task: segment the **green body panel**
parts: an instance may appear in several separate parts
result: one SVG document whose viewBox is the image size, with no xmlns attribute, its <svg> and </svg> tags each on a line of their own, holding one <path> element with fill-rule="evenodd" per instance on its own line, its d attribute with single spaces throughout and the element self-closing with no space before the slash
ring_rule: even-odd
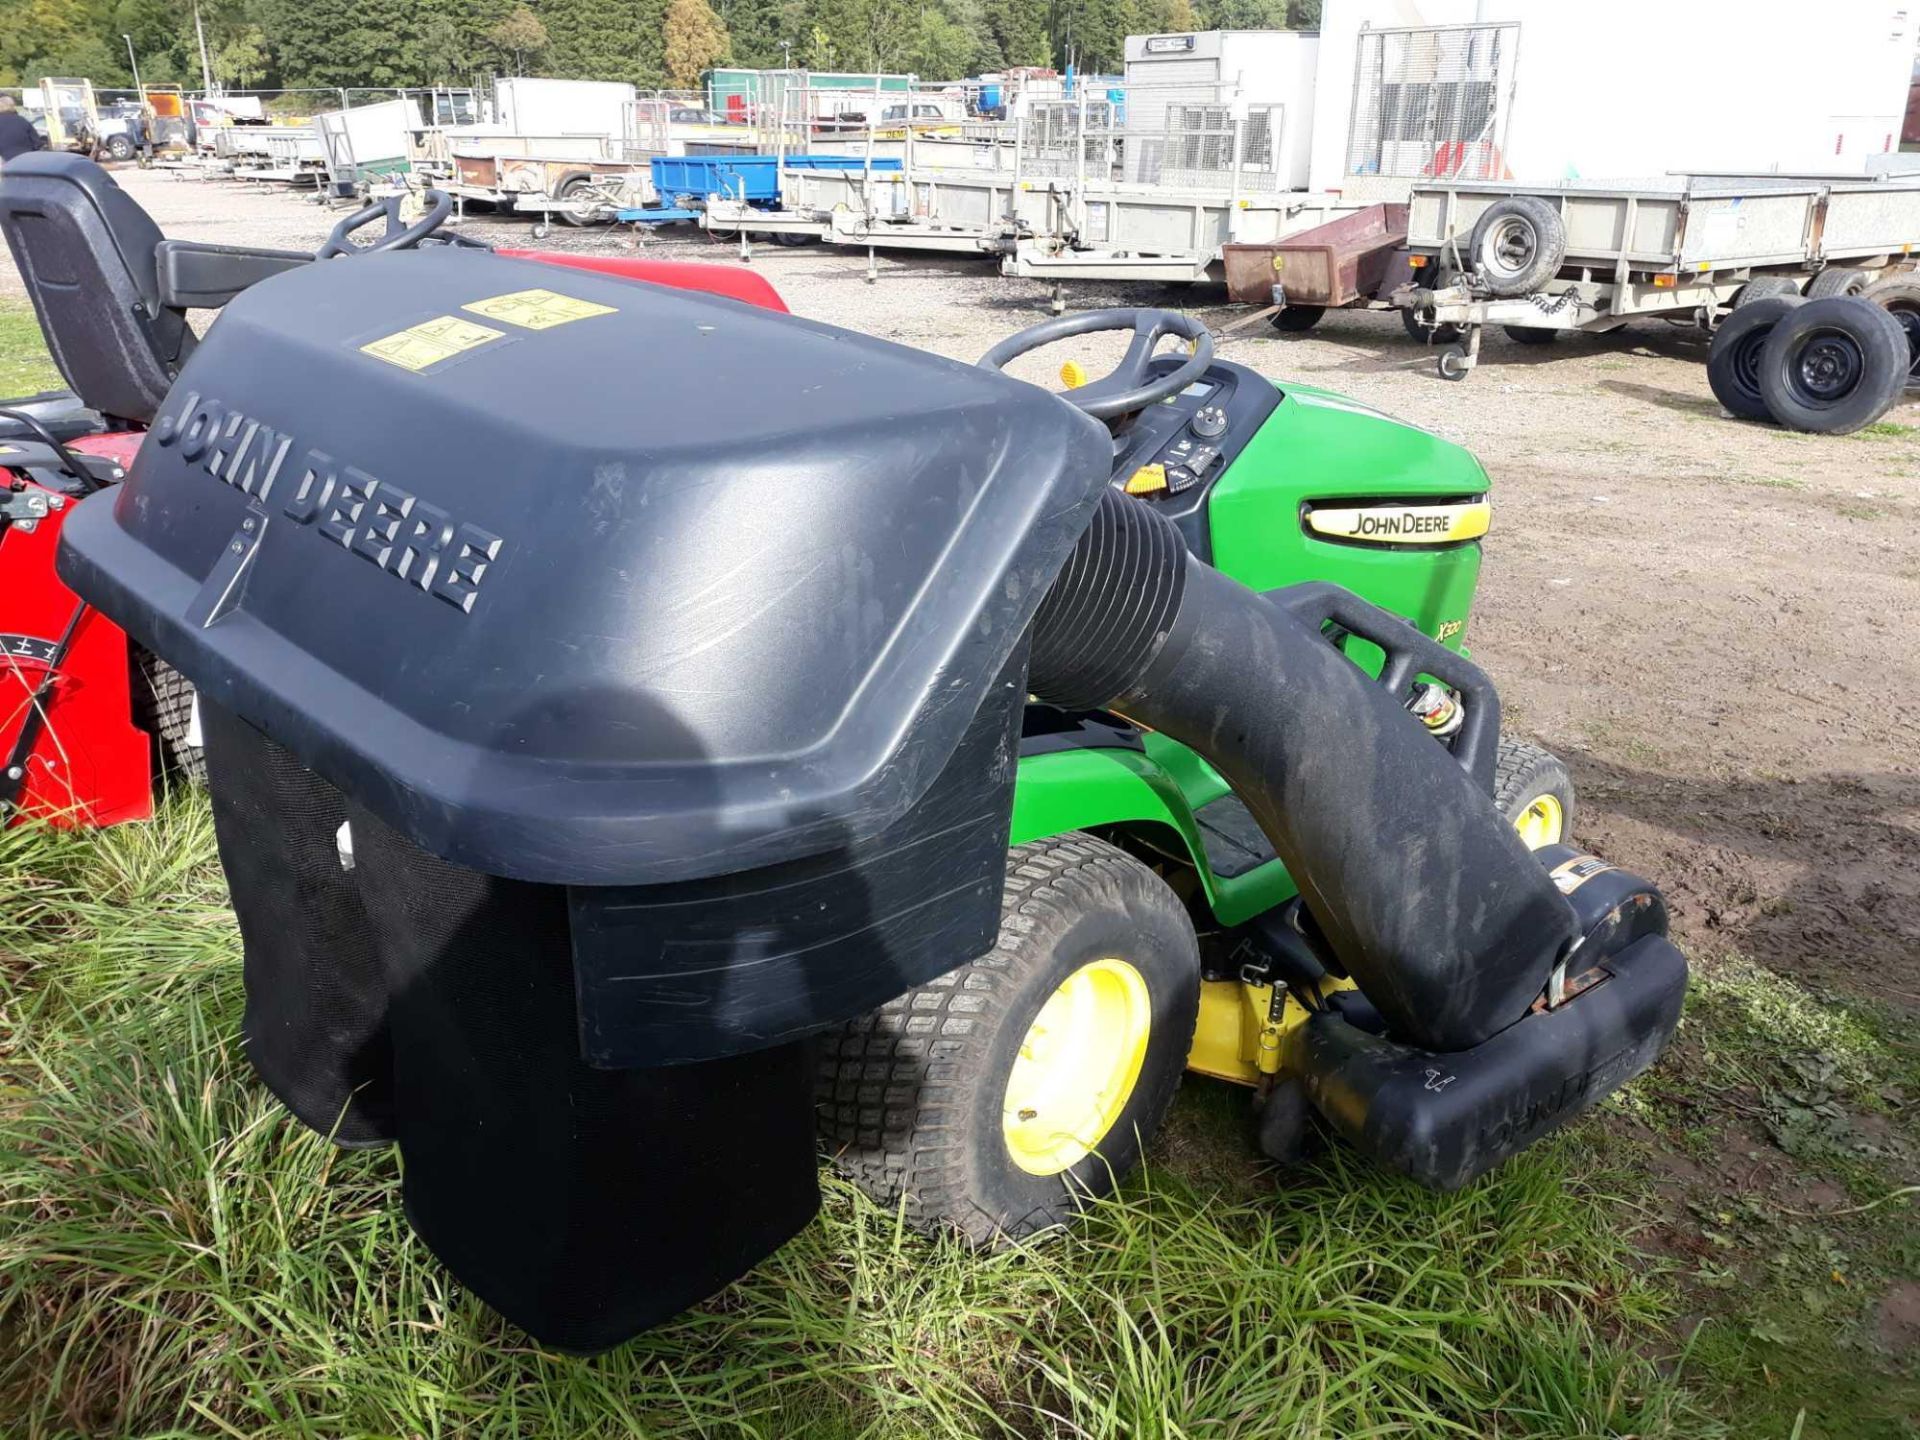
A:
<svg viewBox="0 0 1920 1440">
<path fill-rule="evenodd" d="M 1307 533 L 1301 515 L 1308 502 L 1394 501 L 1424 503 L 1480 496 L 1489 486 L 1480 464 L 1463 448 L 1325 391 L 1289 384 L 1280 405 L 1216 483 L 1207 507 L 1216 568 L 1260 591 L 1310 580 L 1328 580 L 1404 617 L 1452 648 L 1460 648 L 1482 557 L 1479 543 L 1426 547 L 1374 547 L 1324 540 Z M 1147 733 L 1143 752 L 1117 749 L 1071 750 L 1024 757 L 1019 761 L 1011 841 L 1017 844 L 1072 830 L 1120 824 L 1162 825 L 1174 832 L 1191 857 L 1210 906 L 1220 924 L 1238 924 L 1294 895 L 1295 887 L 1277 860 L 1231 880 L 1217 877 L 1207 863 L 1194 813 L 1230 789 L 1217 772 L 1192 750 L 1159 734 Z M 1358 663 L 1377 670 L 1380 653 L 1361 641 L 1348 646 Z"/>
</svg>

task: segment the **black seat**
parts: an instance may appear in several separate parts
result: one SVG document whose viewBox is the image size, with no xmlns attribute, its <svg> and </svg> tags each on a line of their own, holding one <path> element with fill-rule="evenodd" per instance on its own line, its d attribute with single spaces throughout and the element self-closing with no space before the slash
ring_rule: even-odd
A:
<svg viewBox="0 0 1920 1440">
<path fill-rule="evenodd" d="M 195 341 L 182 313 L 162 304 L 155 252 L 163 237 L 156 223 L 97 163 L 72 153 L 30 153 L 7 161 L 0 175 L 0 225 L 31 296 L 49 349 L 67 382 L 84 404 L 116 420 L 142 425 L 151 421 Z"/>
</svg>

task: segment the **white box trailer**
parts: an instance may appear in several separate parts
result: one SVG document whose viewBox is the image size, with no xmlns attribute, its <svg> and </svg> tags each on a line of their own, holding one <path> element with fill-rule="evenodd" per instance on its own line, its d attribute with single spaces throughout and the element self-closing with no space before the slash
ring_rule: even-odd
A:
<svg viewBox="0 0 1920 1440">
<path fill-rule="evenodd" d="M 409 97 L 367 106 L 316 113 L 311 124 L 323 150 L 329 175 L 338 193 L 377 178 L 410 170 L 414 132 L 421 128 L 420 106 Z"/>
<path fill-rule="evenodd" d="M 493 121 L 508 133 L 545 136 L 583 135 L 617 137 L 623 134 L 630 105 L 636 100 L 635 87 L 625 83 L 519 77 L 495 79 Z"/>
<path fill-rule="evenodd" d="M 1614 0 L 1600 7 L 1561 0 L 1325 0 L 1321 23 L 1310 185 L 1363 192 L 1396 182 L 1443 178 L 1553 183 L 1687 172 L 1787 172 L 1842 168 L 1858 173 L 1866 156 L 1897 150 L 1920 11 L 1910 0 L 1828 0 L 1814 11 L 1779 0 Z"/>
<path fill-rule="evenodd" d="M 1125 180 L 1180 189 L 1213 188 L 1221 172 L 1238 168 L 1250 189 L 1295 190 L 1307 188 L 1320 46 L 1316 33 L 1287 31 L 1211 31 L 1179 34 L 1130 36 L 1125 40 Z M 1240 133 L 1238 166 L 1229 152 L 1237 127 Z"/>
</svg>

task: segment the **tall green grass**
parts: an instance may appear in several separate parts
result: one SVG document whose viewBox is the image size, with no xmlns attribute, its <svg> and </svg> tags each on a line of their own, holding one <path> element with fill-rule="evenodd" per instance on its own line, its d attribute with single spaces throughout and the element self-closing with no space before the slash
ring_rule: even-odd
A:
<svg viewBox="0 0 1920 1440">
<path fill-rule="evenodd" d="M 34 312 L 26 301 L 0 298 L 0 398 L 23 396 L 58 387 L 63 383 L 46 351 Z"/>
<path fill-rule="evenodd" d="M 461 1292 L 401 1220 L 392 1153 L 339 1153 L 289 1120 L 249 1074 L 238 1047 L 238 944 L 223 898 L 204 802 L 176 798 L 153 824 L 82 836 L 29 828 L 0 833 L 0 1433 L 10 1436 L 109 1435 L 708 1437 L 1126 1436 L 1131 1437 L 1708 1437 L 1718 1433 L 1649 1357 L 1665 1351 L 1661 1297 L 1621 1234 L 1634 1216 L 1575 1143 L 1549 1144 L 1463 1194 L 1443 1198 L 1376 1174 L 1336 1149 L 1300 1176 L 1268 1177 L 1232 1133 L 1235 1096 L 1199 1081 L 1189 1086 L 1159 1159 L 1076 1233 L 992 1257 L 925 1240 L 831 1180 L 822 1218 L 775 1257 L 704 1307 L 593 1361 L 547 1355 Z"/>
</svg>

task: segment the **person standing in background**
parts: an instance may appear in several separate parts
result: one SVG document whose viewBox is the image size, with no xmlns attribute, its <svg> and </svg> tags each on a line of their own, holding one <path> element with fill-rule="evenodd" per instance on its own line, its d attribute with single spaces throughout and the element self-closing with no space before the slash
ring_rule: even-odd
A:
<svg viewBox="0 0 1920 1440">
<path fill-rule="evenodd" d="M 26 153 L 44 148 L 46 143 L 27 118 L 18 112 L 16 101 L 10 96 L 0 95 L 0 164 Z"/>
</svg>

